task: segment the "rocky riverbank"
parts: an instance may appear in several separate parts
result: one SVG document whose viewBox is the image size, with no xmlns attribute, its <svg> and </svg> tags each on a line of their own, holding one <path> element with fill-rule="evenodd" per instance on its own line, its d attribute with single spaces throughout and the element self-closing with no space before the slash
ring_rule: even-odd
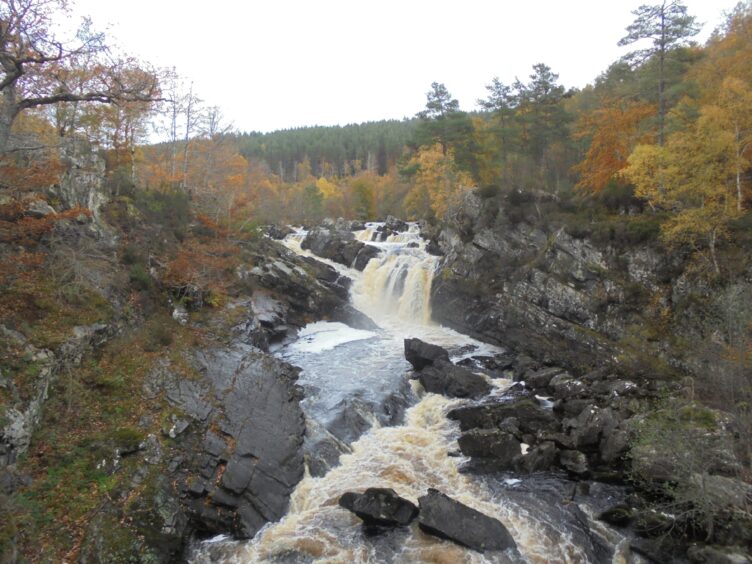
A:
<svg viewBox="0 0 752 564">
<path fill-rule="evenodd" d="M 742 479 L 749 463 L 740 447 L 740 426 L 735 416 L 697 401 L 695 384 L 707 374 L 710 343 L 688 348 L 687 343 L 718 328 L 719 318 L 704 318 L 693 300 L 699 293 L 714 300 L 704 282 L 683 271 L 681 257 L 670 258 L 655 244 L 622 248 L 571 236 L 562 228 L 550 232 L 533 221 L 509 222 L 497 205 L 471 193 L 442 229 L 423 228 L 435 252 L 443 256 L 432 285 L 433 318 L 458 330 L 516 351 L 495 357 L 468 359 L 460 366 L 450 364 L 447 352 L 423 342 L 406 341 L 406 358 L 415 366 L 415 376 L 426 390 L 448 396 L 473 398 L 477 401 L 448 413 L 462 428 L 457 449 L 471 460 L 463 470 L 490 476 L 555 474 L 583 484 L 620 483 L 633 492 L 613 506 L 601 506 L 600 518 L 633 536 L 632 550 L 656 562 L 686 559 L 696 562 L 744 561 L 752 546 L 752 488 Z M 479 372 L 490 378 L 505 376 L 517 382 L 501 397 L 486 397 L 490 388 Z M 666 340 L 644 339 L 644 332 L 652 330 L 662 311 Z M 720 293 L 737 290 L 749 282 L 742 276 Z"/>
<path fill-rule="evenodd" d="M 606 370 L 594 371 L 577 378 L 561 367 L 543 365 L 527 356 L 505 353 L 496 357 L 471 356 L 464 364 L 490 378 L 504 376 L 517 381 L 500 397 L 488 397 L 448 412 L 448 418 L 458 421 L 462 432 L 457 444 L 460 451 L 471 459 L 462 470 L 472 473 L 521 476 L 537 473 L 557 473 L 584 484 L 603 482 L 627 485 L 634 492 L 614 506 L 602 509 L 599 518 L 614 526 L 627 529 L 636 537 L 631 544 L 633 550 L 659 563 L 685 557 L 695 562 L 724 561 L 742 557 L 749 549 L 752 520 L 747 512 L 752 487 L 737 478 L 742 466 L 735 452 L 735 427 L 727 414 L 684 402 L 674 415 L 683 425 L 684 439 L 703 444 L 705 460 L 686 462 L 693 453 L 692 445 L 667 445 L 672 438 L 655 436 L 656 427 L 671 408 L 666 403 L 666 397 L 683 398 L 690 392 L 678 383 L 641 379 L 625 380 Z M 426 370 L 443 372 L 447 385 L 435 391 L 452 397 L 457 368 L 446 366 L 446 350 L 411 339 L 405 341 L 406 356 L 416 369 L 415 377 L 420 379 Z M 671 498 L 668 492 L 682 492 L 686 498 Z M 701 492 L 696 486 L 702 481 L 707 489 Z"/>
</svg>

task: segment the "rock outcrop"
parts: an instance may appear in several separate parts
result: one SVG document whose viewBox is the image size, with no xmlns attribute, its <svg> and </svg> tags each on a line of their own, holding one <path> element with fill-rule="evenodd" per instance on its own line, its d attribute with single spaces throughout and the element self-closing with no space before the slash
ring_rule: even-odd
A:
<svg viewBox="0 0 752 564">
<path fill-rule="evenodd" d="M 437 360 L 431 365 L 425 367 L 417 373 L 418 380 L 428 392 L 437 393 L 452 397 L 477 399 L 489 393 L 492 387 L 484 377 L 465 368 L 442 360 Z"/>
<path fill-rule="evenodd" d="M 175 435 L 174 475 L 178 478 L 181 505 L 186 508 L 191 522 L 196 529 L 208 532 L 229 532 L 239 537 L 252 537 L 264 523 L 280 519 L 286 511 L 290 493 L 303 475 L 303 454 L 304 418 L 299 403 L 303 396 L 296 384 L 298 370 L 254 348 L 238 344 L 231 348 L 196 352 L 192 360 L 202 379 L 195 381 L 186 381 L 176 377 L 167 365 L 155 371 L 145 384 L 146 395 L 163 395 L 176 411 L 166 434 Z"/>
<path fill-rule="evenodd" d="M 437 361 L 449 362 L 449 355 L 447 351 L 441 347 L 420 340 L 416 338 L 407 338 L 404 341 L 405 359 L 412 365 L 415 370 L 420 370 L 431 365 Z"/>
<path fill-rule="evenodd" d="M 573 237 L 563 228 L 547 228 L 523 221 L 512 222 L 503 211 L 506 203 L 493 199 L 484 199 L 470 191 L 460 206 L 451 213 L 445 226 L 434 238 L 444 254 L 432 286 L 433 317 L 438 321 L 464 332 L 567 367 L 583 370 L 613 361 L 622 351 L 622 341 L 631 323 L 637 322 L 642 312 L 639 304 L 645 297 L 663 292 L 664 283 L 677 268 L 676 261 L 649 246 L 619 249 Z"/>
<path fill-rule="evenodd" d="M 301 244 L 301 248 L 309 250 L 316 255 L 359 270 L 363 270 L 370 259 L 378 255 L 379 251 L 376 247 L 357 241 L 351 230 L 339 229 L 334 225 L 330 227 L 322 226 L 311 229 Z"/>
</svg>

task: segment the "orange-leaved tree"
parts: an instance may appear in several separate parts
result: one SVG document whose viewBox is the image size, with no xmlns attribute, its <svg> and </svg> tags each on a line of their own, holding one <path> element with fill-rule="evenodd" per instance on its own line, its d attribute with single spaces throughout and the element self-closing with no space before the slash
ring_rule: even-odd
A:
<svg viewBox="0 0 752 564">
<path fill-rule="evenodd" d="M 624 182 L 619 173 L 627 164 L 627 159 L 637 144 L 648 141 L 649 132 L 640 127 L 644 119 L 655 114 L 655 108 L 651 105 L 640 102 L 624 100 L 620 101 L 604 99 L 598 108 L 582 116 L 576 126 L 574 136 L 579 139 L 590 138 L 590 143 L 584 159 L 572 169 L 580 175 L 576 186 L 579 190 L 595 194 L 600 193 L 611 181 Z"/>
</svg>

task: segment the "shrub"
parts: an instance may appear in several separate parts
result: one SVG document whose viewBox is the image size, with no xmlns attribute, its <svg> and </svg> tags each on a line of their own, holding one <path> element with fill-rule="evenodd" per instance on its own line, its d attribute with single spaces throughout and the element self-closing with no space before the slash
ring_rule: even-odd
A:
<svg viewBox="0 0 752 564">
<path fill-rule="evenodd" d="M 495 185 L 489 185 L 477 189 L 475 192 L 480 198 L 485 199 L 490 199 L 495 197 L 499 195 L 500 191 L 499 186 Z"/>
<path fill-rule="evenodd" d="M 130 244 L 125 246 L 122 252 L 121 257 L 121 262 L 126 265 L 132 265 L 144 262 L 142 255 L 138 248 L 134 244 Z"/>
<path fill-rule="evenodd" d="M 137 289 L 143 291 L 149 290 L 152 286 L 152 279 L 145 267 L 141 264 L 133 264 L 129 271 L 129 280 L 132 286 Z"/>
<path fill-rule="evenodd" d="M 154 320 L 147 328 L 145 332 L 145 336 L 143 348 L 146 352 L 155 352 L 166 346 L 172 345 L 173 338 L 172 333 L 167 323 L 161 322 L 158 320 Z"/>
</svg>

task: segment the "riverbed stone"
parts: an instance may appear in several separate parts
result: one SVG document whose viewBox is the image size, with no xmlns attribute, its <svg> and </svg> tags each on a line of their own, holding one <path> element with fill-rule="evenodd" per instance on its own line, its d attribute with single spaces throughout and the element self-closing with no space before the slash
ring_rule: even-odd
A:
<svg viewBox="0 0 752 564">
<path fill-rule="evenodd" d="M 512 434 L 494 429 L 473 429 L 462 434 L 458 441 L 461 452 L 467 456 L 493 460 L 493 466 L 498 470 L 512 469 L 515 460 L 521 455 L 521 444 Z"/>
<path fill-rule="evenodd" d="M 405 526 L 412 522 L 418 514 L 418 508 L 410 501 L 401 497 L 391 488 L 368 488 L 361 494 L 354 492 L 347 492 L 341 496 L 338 503 L 342 507 L 352 512 L 362 519 L 366 527 L 390 527 Z"/>
<path fill-rule="evenodd" d="M 425 389 L 429 392 L 442 394 L 449 397 L 466 398 L 480 398 L 490 392 L 491 386 L 485 378 L 463 367 L 441 360 L 436 360 L 433 364 L 425 367 L 418 373 L 418 378 Z"/>
<path fill-rule="evenodd" d="M 449 362 L 449 355 L 447 351 L 439 346 L 428 343 L 416 338 L 408 338 L 404 340 L 405 359 L 412 365 L 415 370 L 420 370 L 432 364 L 438 360 Z"/>
<path fill-rule="evenodd" d="M 447 416 L 451 419 L 460 421 L 460 429 L 464 431 L 474 428 L 497 428 L 500 423 L 510 417 L 516 418 L 521 432 L 534 434 L 541 430 L 545 430 L 555 432 L 559 430 L 559 423 L 551 412 L 541 408 L 535 401 L 528 399 L 523 399 L 511 402 L 464 406 L 451 410 Z"/>
<path fill-rule="evenodd" d="M 554 442 L 550 441 L 544 441 L 531 449 L 517 461 L 517 468 L 520 472 L 529 473 L 548 471 L 555 463 L 558 451 Z"/>
<path fill-rule="evenodd" d="M 459 502 L 434 489 L 429 489 L 427 494 L 419 498 L 419 527 L 426 533 L 446 539 L 480 552 L 491 551 L 501 551 L 509 549 L 516 549 L 516 544 L 510 533 L 501 522 Z"/>
</svg>

